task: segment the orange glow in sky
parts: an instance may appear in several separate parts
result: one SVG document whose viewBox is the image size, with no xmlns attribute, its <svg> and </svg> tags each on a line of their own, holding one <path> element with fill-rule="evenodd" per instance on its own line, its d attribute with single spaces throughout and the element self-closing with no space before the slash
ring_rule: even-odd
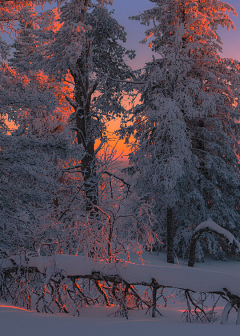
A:
<svg viewBox="0 0 240 336">
<path fill-rule="evenodd" d="M 125 140 L 119 140 L 115 134 L 113 133 L 116 132 L 119 128 L 120 130 L 121 118 L 116 118 L 108 123 L 107 127 L 107 131 L 108 131 L 110 135 L 110 139 L 108 142 L 109 147 L 115 149 L 117 153 L 116 153 L 115 157 L 119 157 L 120 162 L 121 161 L 128 162 L 128 156 L 131 151 L 131 142 L 133 142 L 133 138 L 131 136 L 129 143 L 130 144 L 125 144 Z M 122 101 L 123 106 L 126 110 L 127 111 L 129 110 L 138 104 L 139 104 L 140 100 L 140 94 L 138 94 L 135 99 L 134 102 L 131 100 L 130 96 L 126 96 L 123 102 Z M 100 144 L 99 140 L 97 143 Z M 96 143 L 96 147 L 97 149 L 97 145 Z"/>
<path fill-rule="evenodd" d="M 130 151 L 130 147 L 125 144 L 124 141 L 125 140 L 118 140 L 116 135 L 114 135 L 114 132 L 118 129 L 120 128 L 120 118 L 117 118 L 109 123 L 107 128 L 109 133 L 110 133 L 110 139 L 112 140 L 109 140 L 108 145 L 111 147 L 109 148 L 114 148 L 115 146 L 115 149 L 117 152 L 116 156 L 120 156 L 119 159 L 121 161 L 128 161 L 128 155 Z"/>
</svg>

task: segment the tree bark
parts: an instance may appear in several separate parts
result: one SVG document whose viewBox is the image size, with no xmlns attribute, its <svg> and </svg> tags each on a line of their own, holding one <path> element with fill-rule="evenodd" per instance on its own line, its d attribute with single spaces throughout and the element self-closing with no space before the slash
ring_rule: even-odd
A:
<svg viewBox="0 0 240 336">
<path fill-rule="evenodd" d="M 94 206 L 98 204 L 98 187 L 96 175 L 96 160 L 94 152 L 94 148 L 95 142 L 93 134 L 92 119 L 91 111 L 90 107 L 92 94 L 94 92 L 89 92 L 88 64 L 89 50 L 92 45 L 88 45 L 79 58 L 76 65 L 77 69 L 77 72 L 73 74 L 75 85 L 75 101 L 77 102 L 76 115 L 77 139 L 78 144 L 82 145 L 85 151 L 85 155 L 81 161 L 81 168 L 83 176 L 84 188 L 86 199 L 86 211 L 91 211 Z"/>
<path fill-rule="evenodd" d="M 173 213 L 172 208 L 168 207 L 167 212 L 167 262 L 170 263 L 174 263 L 174 217 Z"/>
</svg>

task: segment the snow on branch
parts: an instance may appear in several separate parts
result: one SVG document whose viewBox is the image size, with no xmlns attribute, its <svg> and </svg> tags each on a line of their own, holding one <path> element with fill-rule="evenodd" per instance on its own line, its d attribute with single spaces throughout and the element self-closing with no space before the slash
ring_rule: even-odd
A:
<svg viewBox="0 0 240 336">
<path fill-rule="evenodd" d="M 195 230 L 193 231 L 193 235 L 200 233 L 201 230 L 209 228 L 208 229 L 215 233 L 217 233 L 222 236 L 226 238 L 231 244 L 235 243 L 238 249 L 239 252 L 240 250 L 240 242 L 235 238 L 233 234 L 232 234 L 227 230 L 223 228 L 217 224 L 210 218 L 207 221 L 203 222 L 197 226 Z"/>
<path fill-rule="evenodd" d="M 127 311 L 132 308 L 127 308 L 127 295 L 132 295 L 137 302 L 148 306 L 148 310 L 152 307 L 152 317 L 155 317 L 156 312 L 160 313 L 157 309 L 157 292 L 160 288 L 162 294 L 165 287 L 177 288 L 183 290 L 189 307 L 191 303 L 197 310 L 203 302 L 198 301 L 194 301 L 193 293 L 197 292 L 202 293 L 210 293 L 219 295 L 228 301 L 223 313 L 222 318 L 223 325 L 227 323 L 229 311 L 234 307 L 240 311 L 240 277 L 235 275 L 183 267 L 161 266 L 137 264 L 123 261 L 108 263 L 104 261 L 94 261 L 94 259 L 81 256 L 59 255 L 48 257 L 30 257 L 22 259 L 18 256 L 2 259 L 0 261 L 1 274 L 5 276 L 0 277 L 2 288 L 16 288 L 9 286 L 8 281 L 19 281 L 19 287 L 24 286 L 26 292 L 31 293 L 31 286 L 34 287 L 34 282 L 36 278 L 35 274 L 40 274 L 42 278 L 42 292 L 38 292 L 37 309 L 38 311 L 40 302 L 43 306 L 42 311 L 51 311 L 51 303 L 55 302 L 59 308 L 59 312 L 69 312 L 66 303 L 70 298 L 78 309 L 80 302 L 94 302 L 97 301 L 84 291 L 79 280 L 83 280 L 90 281 L 103 299 L 108 306 L 113 298 L 120 306 L 120 313 L 127 318 Z M 150 286 L 152 289 L 152 299 L 149 301 L 140 297 L 135 288 L 136 285 Z M 22 277 L 16 278 L 16 274 L 23 274 L 28 272 L 28 279 L 32 278 L 33 284 L 28 280 L 28 284 L 23 284 Z M 203 304 L 201 313 L 200 320 L 209 319 L 209 316 L 205 313 Z M 189 315 L 188 318 L 193 319 L 190 307 L 185 313 Z M 52 296 L 52 301 L 47 303 L 47 296 Z M 28 306 L 31 303 L 28 298 Z"/>
<path fill-rule="evenodd" d="M 106 277 L 115 282 L 120 282 L 123 280 L 132 285 L 143 285 L 150 286 L 153 278 L 160 286 L 191 290 L 195 292 L 224 292 L 223 288 L 228 288 L 228 290 L 238 296 L 240 296 L 240 277 L 234 275 L 211 271 L 207 271 L 185 267 L 181 267 L 146 265 L 137 264 L 123 261 L 108 263 L 104 261 L 94 261 L 94 259 L 81 256 L 59 255 L 48 257 L 30 257 L 25 260 L 21 260 L 19 256 L 0 260 L 0 266 L 2 270 L 9 270 L 14 267 L 20 267 L 36 269 L 42 274 L 46 274 L 48 269 L 52 267 L 63 270 L 67 277 L 82 278 L 98 278 Z"/>
<path fill-rule="evenodd" d="M 203 222 L 197 226 L 193 233 L 191 241 L 189 256 L 189 261 L 188 265 L 189 267 L 193 267 L 195 262 L 195 253 L 196 245 L 197 241 L 203 233 L 207 232 L 216 234 L 221 237 L 226 239 L 229 243 L 230 244 L 235 244 L 237 248 L 237 251 L 240 251 L 240 242 L 227 230 L 216 224 L 210 217 L 207 221 Z"/>
</svg>

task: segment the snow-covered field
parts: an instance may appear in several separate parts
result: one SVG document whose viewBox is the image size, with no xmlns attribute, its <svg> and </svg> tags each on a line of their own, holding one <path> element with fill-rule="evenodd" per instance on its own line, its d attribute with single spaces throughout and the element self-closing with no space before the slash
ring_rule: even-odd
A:
<svg viewBox="0 0 240 336">
<path fill-rule="evenodd" d="M 138 310 L 130 311 L 128 320 L 122 317 L 114 317 L 110 314 L 116 311 L 117 307 L 90 306 L 81 308 L 81 317 L 76 317 L 60 314 L 44 314 L 26 310 L 12 306 L 10 302 L 0 302 L 0 336 L 65 336 L 69 335 L 108 336 L 118 336 L 129 335 L 146 336 L 151 334 L 165 336 L 170 336 L 174 335 L 181 336 L 213 336 L 238 335 L 240 332 L 240 326 L 235 325 L 236 321 L 236 313 L 233 309 L 230 313 L 228 325 L 220 325 L 220 319 L 213 324 L 191 323 L 186 323 L 182 318 L 182 314 L 186 307 L 186 303 L 182 303 L 180 298 L 177 296 L 177 302 L 168 301 L 168 307 L 158 307 L 163 316 L 157 316 L 154 320 L 149 314 L 145 315 L 145 310 Z M 236 261 L 215 261 L 207 258 L 205 263 L 196 263 L 196 268 L 232 274 L 240 276 L 240 262 Z M 151 255 L 145 254 L 144 259 L 153 265 L 166 266 L 165 255 L 161 254 L 157 255 Z M 225 304 L 225 301 L 219 301 L 216 310 L 220 317 Z M 186 261 L 179 260 L 174 267 L 186 268 Z M 132 257 L 132 261 L 139 262 Z"/>
<path fill-rule="evenodd" d="M 0 336 L 7 336 L 73 336 L 77 335 L 86 336 L 122 336 L 126 335 L 133 336 L 146 336 L 150 335 L 173 336 L 216 336 L 239 335 L 240 330 L 240 326 L 232 325 L 236 322 L 230 317 L 230 325 L 221 325 L 218 323 L 213 324 L 185 323 L 181 321 L 181 312 L 179 312 L 177 306 L 169 308 L 162 309 L 164 316 L 153 319 L 149 316 L 145 316 L 143 311 L 135 312 L 130 312 L 128 320 L 118 317 L 107 317 L 108 311 L 102 307 L 94 307 L 83 309 L 81 317 L 75 317 L 57 314 L 53 315 L 25 311 L 12 306 L 8 306 L 1 301 L 0 310 Z"/>
</svg>

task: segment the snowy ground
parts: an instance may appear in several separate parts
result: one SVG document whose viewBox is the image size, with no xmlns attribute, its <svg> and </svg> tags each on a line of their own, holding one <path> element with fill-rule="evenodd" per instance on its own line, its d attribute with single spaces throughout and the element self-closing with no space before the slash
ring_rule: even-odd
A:
<svg viewBox="0 0 240 336">
<path fill-rule="evenodd" d="M 0 302 L 0 336 L 65 336 L 69 335 L 73 336 L 77 335 L 100 336 L 121 336 L 125 335 L 134 336 L 146 336 L 151 334 L 165 336 L 213 336 L 240 335 L 240 326 L 236 326 L 236 313 L 231 311 L 228 325 L 220 325 L 220 319 L 213 324 L 191 323 L 185 323 L 181 317 L 186 305 L 181 302 L 180 298 L 177 298 L 177 302 L 169 302 L 168 307 L 158 307 L 163 315 L 153 319 L 143 310 L 129 312 L 129 320 L 119 317 L 108 316 L 113 312 L 116 311 L 116 307 L 107 308 L 98 306 L 90 306 L 81 308 L 81 317 L 74 317 L 67 315 L 53 314 L 43 314 L 32 311 L 28 311 L 12 306 L 11 303 Z M 208 259 L 203 263 L 196 264 L 196 268 L 218 271 L 236 275 L 240 275 L 240 262 L 236 261 L 215 261 Z M 152 265 L 166 266 L 165 255 L 161 254 L 158 256 L 145 254 L 143 259 L 151 261 Z M 220 316 L 223 309 L 225 302 L 219 301 L 216 311 Z M 185 261 L 179 260 L 175 267 L 179 267 L 183 268 L 187 267 Z"/>
<path fill-rule="evenodd" d="M 229 325 L 221 325 L 218 323 L 213 324 L 185 323 L 181 321 L 181 312 L 179 312 L 177 306 L 169 308 L 162 309 L 164 316 L 153 319 L 149 316 L 145 316 L 143 311 L 135 312 L 130 312 L 130 316 L 129 320 L 118 317 L 107 317 L 108 312 L 102 307 L 93 307 L 83 310 L 80 318 L 58 314 L 52 315 L 26 311 L 12 306 L 7 306 L 2 302 L 0 306 L 0 336 L 65 336 L 69 335 L 73 336 L 77 335 L 100 336 L 124 336 L 122 335 L 137 336 L 157 335 L 166 336 L 211 336 L 215 335 L 217 336 L 238 335 L 240 331 L 240 326 L 236 326 L 233 316 L 230 316 Z"/>
</svg>

